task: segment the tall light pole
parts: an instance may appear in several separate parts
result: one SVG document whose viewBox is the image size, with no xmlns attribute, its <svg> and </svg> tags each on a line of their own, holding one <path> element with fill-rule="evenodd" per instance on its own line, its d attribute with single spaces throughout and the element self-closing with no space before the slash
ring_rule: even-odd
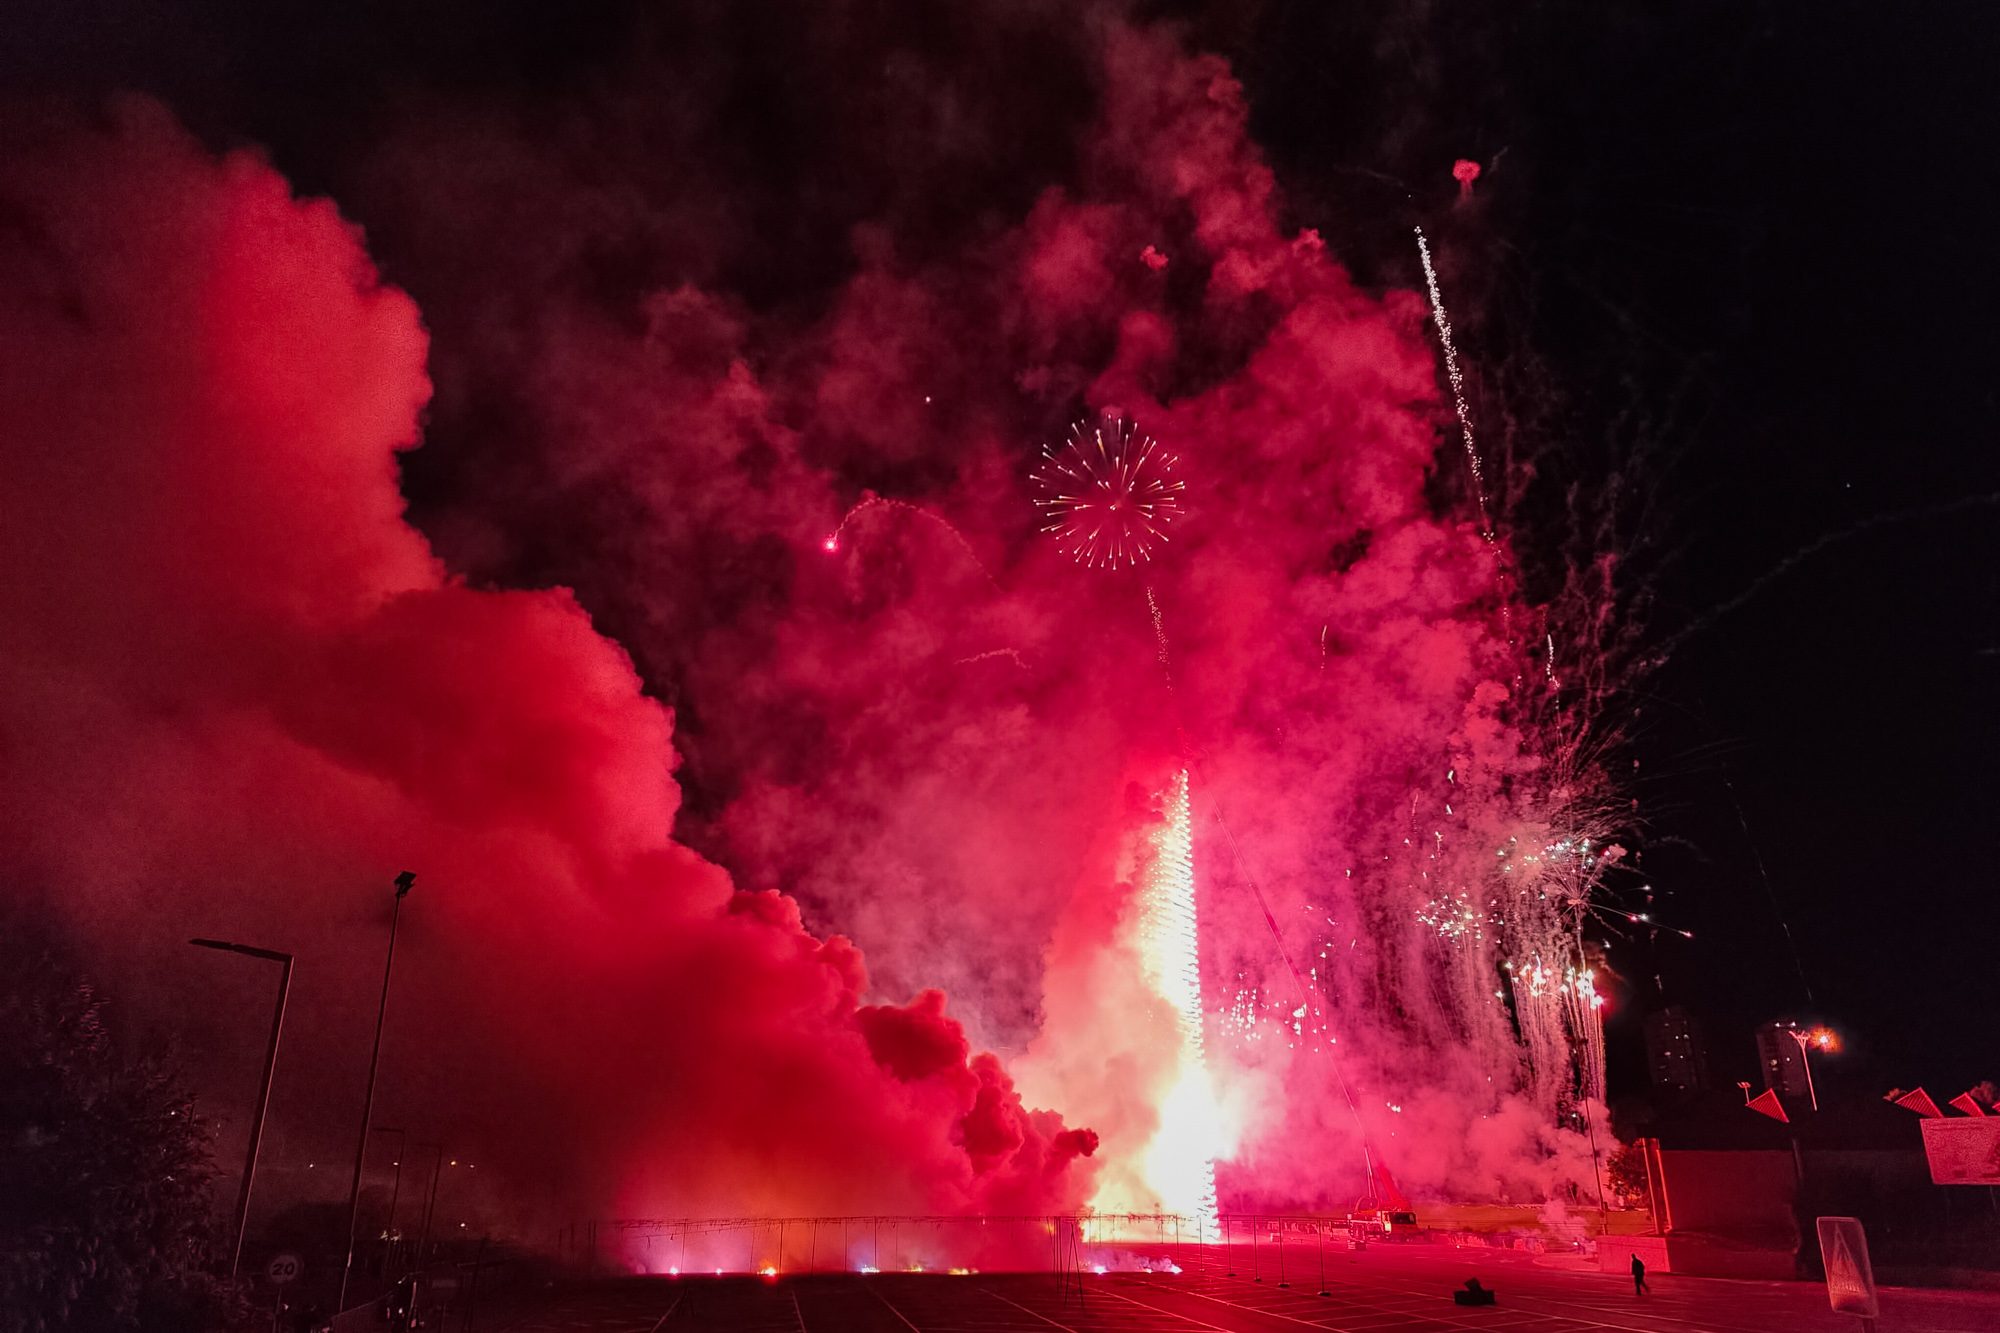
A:
<svg viewBox="0 0 2000 1333">
<path fill-rule="evenodd" d="M 444 1158 L 445 1148 L 441 1141 L 434 1144 L 418 1144 L 419 1149 L 428 1146 L 436 1150 L 432 1182 L 429 1189 L 428 1200 L 422 1211 L 422 1221 L 416 1257 L 418 1268 L 423 1268 L 425 1261 L 424 1251 L 427 1247 Z"/>
<path fill-rule="evenodd" d="M 1806 1032 L 1796 1029 L 1791 1029 L 1787 1031 L 1797 1045 L 1808 1085 L 1809 1099 L 1812 1110 L 1817 1111 L 1816 1091 L 1813 1084 L 1808 1053 L 1809 1036 Z"/>
<path fill-rule="evenodd" d="M 1793 1027 L 1786 1030 L 1798 1046 L 1808 1085 L 1809 1098 L 1812 1109 L 1817 1112 L 1816 1092 L 1810 1068 L 1809 1047 L 1816 1047 L 1825 1052 L 1838 1052 L 1840 1048 L 1839 1038 L 1831 1029 L 1821 1025 L 1808 1031 Z"/>
<path fill-rule="evenodd" d="M 359 1196 L 366 1150 L 369 1138 L 373 1095 L 379 1063 L 380 1046 L 386 1017 L 386 1007 L 393 968 L 393 956 L 401 902 L 414 885 L 415 872 L 403 871 L 395 879 L 395 893 L 384 980 L 360 1130 L 351 1188 L 346 1257 L 340 1289 L 336 1302 L 336 1312 L 343 1310 L 353 1262 Z"/>
<path fill-rule="evenodd" d="M 398 1128 L 378 1128 L 372 1131 L 377 1134 L 393 1134 L 398 1136 L 398 1145 L 392 1194 L 386 1230 L 393 1233 L 396 1208 L 400 1191 L 401 1158 L 405 1153 L 407 1137 L 406 1131 Z"/>
<path fill-rule="evenodd" d="M 240 1186 L 235 1219 L 236 1236 L 232 1258 L 231 1275 L 235 1276 L 239 1269 L 247 1221 L 247 1215 L 272 1084 L 294 959 L 290 953 L 225 942 L 198 938 L 190 941 L 193 946 L 237 953 L 283 964 L 258 1101 L 252 1123 L 245 1165 Z"/>
</svg>

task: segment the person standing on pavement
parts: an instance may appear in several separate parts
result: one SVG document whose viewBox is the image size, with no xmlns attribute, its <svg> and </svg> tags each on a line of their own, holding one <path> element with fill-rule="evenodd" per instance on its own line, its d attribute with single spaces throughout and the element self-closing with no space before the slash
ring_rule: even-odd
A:
<svg viewBox="0 0 2000 1333">
<path fill-rule="evenodd" d="M 1635 1296 L 1644 1295 L 1650 1290 L 1645 1277 L 1645 1264 L 1638 1254 L 1633 1252 L 1631 1262 L 1631 1270 L 1635 1288 Z"/>
</svg>

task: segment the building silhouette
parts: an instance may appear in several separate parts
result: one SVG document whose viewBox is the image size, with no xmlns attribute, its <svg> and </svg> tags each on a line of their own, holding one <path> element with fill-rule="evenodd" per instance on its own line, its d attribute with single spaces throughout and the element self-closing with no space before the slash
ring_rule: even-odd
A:
<svg viewBox="0 0 2000 1333">
<path fill-rule="evenodd" d="M 1706 1054 L 1699 1026 L 1683 1006 L 1670 1005 L 1647 1016 L 1644 1026 L 1649 1068 L 1653 1088 L 1664 1091 L 1701 1092 L 1711 1087 Z"/>
<path fill-rule="evenodd" d="M 1760 1065 L 1766 1087 L 1784 1096 L 1808 1097 L 1810 1089 L 1806 1058 L 1801 1045 L 1792 1034 L 1800 1030 L 1799 1024 L 1791 1020 L 1776 1020 L 1760 1025 L 1755 1032 Z"/>
</svg>

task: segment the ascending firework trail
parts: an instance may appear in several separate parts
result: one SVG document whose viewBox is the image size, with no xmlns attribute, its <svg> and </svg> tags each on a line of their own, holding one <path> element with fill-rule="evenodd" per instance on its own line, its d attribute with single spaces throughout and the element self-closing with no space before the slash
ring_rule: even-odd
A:
<svg viewBox="0 0 2000 1333">
<path fill-rule="evenodd" d="M 1183 514 L 1184 483 L 1174 475 L 1178 460 L 1116 409 L 1106 409 L 1096 421 L 1075 423 L 1064 446 L 1048 448 L 1033 476 L 1044 529 L 1076 563 L 1092 568 L 1119 569 L 1150 565 L 1169 538 L 1168 527 Z M 1171 796 L 1164 872 L 1147 886 L 1141 929 L 1147 972 L 1181 1015 L 1182 1066 L 1203 1095 L 1209 1095 L 1201 1031 L 1202 1026 L 1189 808 L 1189 773 L 1201 771 L 1177 717 L 1184 766 Z M 1298 993 L 1303 1013 L 1317 1008 L 1255 877 L 1249 872 L 1210 785 L 1216 816 L 1243 880 L 1249 884 Z M 1400 1203 L 1392 1178 L 1381 1163 L 1337 1059 L 1329 1050 L 1329 1063 L 1360 1133 L 1370 1197 Z M 1150 580 L 1144 590 L 1163 676 L 1179 713 L 1162 610 Z M 1202 1211 L 1215 1208 L 1212 1154 L 1203 1164 Z M 1178 1088 L 1169 1103 L 1190 1100 Z"/>
</svg>

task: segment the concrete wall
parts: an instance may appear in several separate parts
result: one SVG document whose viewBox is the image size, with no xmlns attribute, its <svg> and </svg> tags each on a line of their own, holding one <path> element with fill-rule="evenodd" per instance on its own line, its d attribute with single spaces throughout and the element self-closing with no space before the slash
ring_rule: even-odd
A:
<svg viewBox="0 0 2000 1333">
<path fill-rule="evenodd" d="M 1597 1255 L 1600 1272 L 1630 1273 L 1632 1255 L 1637 1254 L 1649 1273 L 1665 1273 L 1673 1271 L 1670 1252 L 1667 1238 L 1656 1236 L 1617 1236 L 1605 1235 L 1597 1240 Z"/>
<path fill-rule="evenodd" d="M 1673 1232 L 1698 1232 L 1786 1245 L 1795 1250 L 1798 1240 L 1793 1210 L 1797 1186 L 1795 1163 L 1789 1151 L 1707 1151 L 1667 1150 L 1659 1153 Z"/>
</svg>

